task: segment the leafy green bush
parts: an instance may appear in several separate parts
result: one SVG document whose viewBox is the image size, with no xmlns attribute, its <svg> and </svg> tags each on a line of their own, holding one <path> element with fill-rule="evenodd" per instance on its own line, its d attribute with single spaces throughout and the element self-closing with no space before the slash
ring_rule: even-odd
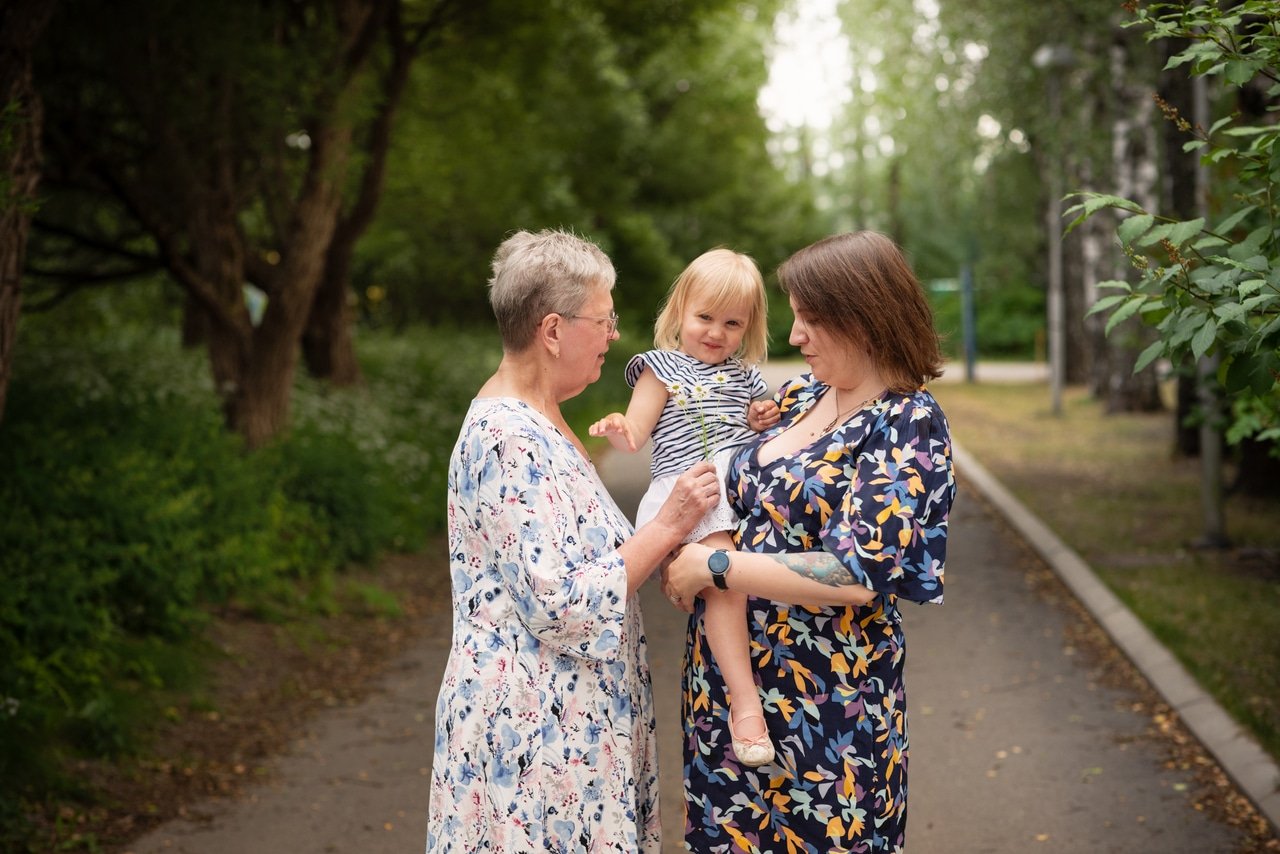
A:
<svg viewBox="0 0 1280 854">
<path fill-rule="evenodd" d="M 110 331 L 76 322 L 74 335 L 38 320 L 25 328 L 0 434 L 0 576 L 6 588 L 0 606 L 0 802 L 12 806 L 48 787 L 63 760 L 78 753 L 106 755 L 133 748 L 158 694 L 199 672 L 196 640 L 212 609 L 230 602 L 269 615 L 335 607 L 333 575 L 349 563 L 371 563 L 388 550 L 417 550 L 444 527 L 444 483 L 448 459 L 469 400 L 501 355 L 494 335 L 417 329 L 402 335 L 376 334 L 358 342 L 366 386 L 339 391 L 303 376 L 294 390 L 293 429 L 278 441 L 252 454 L 222 425 L 203 352 L 182 352 L 175 337 L 121 324 Z M 0 813 L 0 839 L 14 838 L 21 811 Z"/>
<path fill-rule="evenodd" d="M 0 680 L 13 712 L 1 720 L 0 775 L 13 780 L 10 751 L 48 738 L 100 754 L 129 745 L 126 694 L 158 686 L 163 680 L 138 639 L 184 640 L 203 623 L 201 606 L 258 584 L 284 568 L 313 566 L 324 554 L 301 535 L 314 526 L 308 506 L 291 504 L 275 480 L 275 466 L 262 467 L 244 455 L 240 442 L 224 430 L 210 401 L 183 392 L 181 370 L 166 384 L 144 386 L 146 349 L 114 346 L 58 357 L 35 350 L 27 367 L 11 386 L 6 422 L 0 426 L 0 465 L 7 474 L 0 486 L 0 503 L 12 510 L 0 518 L 0 559 L 7 592 L 0 610 Z"/>
<path fill-rule="evenodd" d="M 1044 297 L 1043 291 L 1027 284 L 977 282 L 975 286 L 974 339 L 978 355 L 983 358 L 1008 359 L 1032 359 L 1036 357 L 1036 340 L 1044 331 L 1043 311 Z M 964 333 L 961 295 L 958 289 L 932 291 L 929 295 L 944 354 L 951 360 L 964 359 Z"/>
</svg>

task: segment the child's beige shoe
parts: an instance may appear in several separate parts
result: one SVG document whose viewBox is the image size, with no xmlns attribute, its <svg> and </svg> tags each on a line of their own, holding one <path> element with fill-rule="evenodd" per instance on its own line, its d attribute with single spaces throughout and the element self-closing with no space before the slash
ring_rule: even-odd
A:
<svg viewBox="0 0 1280 854">
<path fill-rule="evenodd" d="M 757 767 L 771 763 L 775 757 L 775 750 L 768 734 L 767 726 L 763 735 L 757 737 L 740 739 L 735 733 L 731 714 L 729 720 L 729 728 L 733 750 L 741 764 L 752 767 Z M 756 718 L 764 719 L 762 715 L 753 713 L 744 716 L 744 720 Z"/>
</svg>

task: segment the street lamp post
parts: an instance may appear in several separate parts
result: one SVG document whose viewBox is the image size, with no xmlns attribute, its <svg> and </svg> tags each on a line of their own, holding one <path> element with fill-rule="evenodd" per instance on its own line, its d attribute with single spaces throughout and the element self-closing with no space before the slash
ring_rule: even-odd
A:
<svg viewBox="0 0 1280 854">
<path fill-rule="evenodd" d="M 963 345 L 965 360 L 965 374 L 966 382 L 972 384 L 976 379 L 976 334 L 975 301 L 972 260 L 967 260 L 962 267 L 960 281 Z"/>
<path fill-rule="evenodd" d="M 1062 411 L 1062 392 L 1065 376 L 1065 326 L 1061 208 L 1063 159 L 1056 129 L 1061 117 L 1061 72 L 1075 64 L 1071 48 L 1064 45 L 1041 45 L 1032 57 L 1032 65 L 1047 72 L 1048 112 L 1054 129 L 1045 135 L 1046 140 L 1052 139 L 1048 147 L 1052 153 L 1048 170 L 1048 201 L 1046 213 L 1046 224 L 1049 247 L 1048 258 L 1048 335 L 1052 413 L 1059 416 Z"/>
</svg>

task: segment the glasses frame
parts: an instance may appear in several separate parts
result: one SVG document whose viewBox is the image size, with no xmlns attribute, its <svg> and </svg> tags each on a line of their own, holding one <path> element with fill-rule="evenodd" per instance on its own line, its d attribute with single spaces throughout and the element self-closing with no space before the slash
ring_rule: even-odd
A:
<svg viewBox="0 0 1280 854">
<path fill-rule="evenodd" d="M 619 321 L 619 316 L 616 311 L 612 311 L 609 316 L 605 317 L 571 314 L 562 315 L 566 320 L 579 319 L 586 319 L 595 322 L 605 324 L 608 334 L 612 335 L 617 330 Z"/>
</svg>

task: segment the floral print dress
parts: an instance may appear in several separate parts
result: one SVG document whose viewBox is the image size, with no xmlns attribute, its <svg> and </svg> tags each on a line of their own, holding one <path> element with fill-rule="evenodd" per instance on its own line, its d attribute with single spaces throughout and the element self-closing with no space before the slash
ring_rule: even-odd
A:
<svg viewBox="0 0 1280 854">
<path fill-rule="evenodd" d="M 741 550 L 770 553 L 826 550 L 838 556 L 859 582 L 881 594 L 865 607 L 806 607 L 749 597 L 747 607 L 752 660 L 777 758 L 772 764 L 755 769 L 738 764 L 730 746 L 723 682 L 702 629 L 702 605 L 691 616 L 682 698 L 687 849 L 696 852 L 814 852 L 903 852 L 905 844 L 908 738 L 903 674 L 905 647 L 897 603 L 901 599 L 941 603 L 948 513 L 955 493 L 948 426 L 937 402 L 926 392 L 887 395 L 799 452 L 761 466 L 758 448 L 809 410 L 828 388 L 807 374 L 780 389 L 781 423 L 739 451 L 731 467 L 728 492 L 743 518 L 734 538 Z"/>
<path fill-rule="evenodd" d="M 627 596 L 627 574 L 617 549 L 632 528 L 576 446 L 532 408 L 515 399 L 492 398 L 473 401 L 448 468 L 448 533 L 452 581 L 453 639 L 438 699 L 426 851 L 431 852 L 654 852 L 660 851 L 654 708 L 638 599 Z"/>
</svg>

